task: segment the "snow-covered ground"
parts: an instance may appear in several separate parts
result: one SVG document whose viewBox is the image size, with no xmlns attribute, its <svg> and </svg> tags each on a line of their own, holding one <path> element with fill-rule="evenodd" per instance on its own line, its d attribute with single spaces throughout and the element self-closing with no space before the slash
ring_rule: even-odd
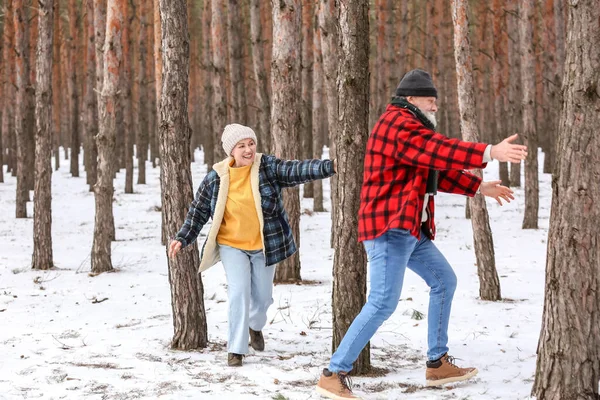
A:
<svg viewBox="0 0 600 400">
<path fill-rule="evenodd" d="M 301 244 L 302 276 L 309 285 L 276 285 L 265 334 L 266 351 L 248 355 L 242 368 L 234 369 L 226 366 L 227 304 L 225 276 L 219 264 L 203 274 L 210 346 L 202 351 L 173 351 L 168 347 L 173 331 L 165 249 L 160 245 L 159 171 L 148 166 L 148 184 L 135 186 L 135 194 L 124 194 L 124 172 L 117 174 L 114 209 L 117 241 L 113 243 L 113 263 L 118 272 L 89 277 L 94 217 L 94 199 L 83 178 L 71 178 L 65 161 L 53 176 L 53 246 L 56 269 L 48 272 L 31 270 L 33 219 L 14 219 L 16 179 L 6 174 L 0 193 L 0 399 L 187 399 L 319 399 L 313 389 L 322 368 L 327 366 L 331 349 L 331 300 L 333 251 L 329 248 L 330 213 L 304 213 L 301 220 Z M 476 380 L 441 389 L 425 388 L 426 320 L 413 320 L 413 311 L 427 312 L 428 288 L 413 272 L 407 272 L 401 301 L 395 314 L 385 323 L 371 342 L 371 362 L 385 374 L 373 377 L 354 377 L 355 391 L 366 399 L 529 399 L 542 313 L 546 245 L 551 192 L 549 175 L 540 174 L 540 230 L 521 230 L 524 208 L 523 189 L 516 191 L 517 201 L 503 207 L 488 201 L 497 265 L 504 301 L 493 303 L 478 300 L 478 283 L 470 221 L 464 218 L 464 197 L 440 194 L 437 198 L 438 245 L 455 269 L 459 279 L 450 326 L 450 349 L 462 365 L 477 366 L 480 372 Z M 193 166 L 195 190 L 206 172 L 200 151 Z M 498 163 L 491 163 L 485 173 L 488 180 L 496 178 Z M 303 200 L 303 209 L 311 210 L 311 200 Z M 32 203 L 28 203 L 28 216 L 32 216 Z"/>
</svg>

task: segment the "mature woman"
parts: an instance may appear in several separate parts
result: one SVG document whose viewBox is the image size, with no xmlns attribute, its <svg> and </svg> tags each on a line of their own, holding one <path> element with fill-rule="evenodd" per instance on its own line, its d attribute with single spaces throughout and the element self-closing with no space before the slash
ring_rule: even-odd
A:
<svg viewBox="0 0 600 400">
<path fill-rule="evenodd" d="M 243 356 L 248 353 L 248 337 L 252 347 L 257 351 L 265 350 L 262 330 L 267 320 L 267 310 L 273 302 L 272 295 L 275 265 L 294 254 L 297 250 L 283 203 L 281 193 L 282 188 L 295 186 L 307 182 L 332 176 L 335 172 L 334 161 L 328 160 L 283 161 L 273 156 L 256 153 L 257 137 L 251 128 L 237 124 L 226 125 L 222 137 L 222 145 L 228 157 L 215 165 L 203 180 L 191 205 L 184 224 L 169 247 L 169 257 L 175 257 L 180 250 L 193 243 L 211 216 L 213 221 L 201 254 L 200 273 L 222 260 L 227 279 L 229 307 L 228 362 L 229 366 L 242 366 Z"/>
</svg>

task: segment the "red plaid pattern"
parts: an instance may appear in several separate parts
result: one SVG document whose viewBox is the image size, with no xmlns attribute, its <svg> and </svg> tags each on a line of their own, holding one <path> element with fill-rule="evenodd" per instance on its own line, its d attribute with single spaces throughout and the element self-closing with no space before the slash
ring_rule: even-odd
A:
<svg viewBox="0 0 600 400">
<path fill-rule="evenodd" d="M 428 173 L 430 169 L 439 170 L 438 190 L 445 192 L 474 196 L 482 180 L 464 169 L 485 168 L 483 157 L 487 144 L 467 142 L 452 139 L 425 127 L 415 114 L 407 109 L 389 104 L 386 110 L 376 124 L 368 140 L 365 159 L 364 176 L 359 213 L 359 241 L 374 239 L 390 229 L 408 229 L 414 237 L 420 238 L 421 217 Z M 434 210 L 434 199 L 430 196 L 428 226 L 432 240 L 435 235 Z"/>
</svg>

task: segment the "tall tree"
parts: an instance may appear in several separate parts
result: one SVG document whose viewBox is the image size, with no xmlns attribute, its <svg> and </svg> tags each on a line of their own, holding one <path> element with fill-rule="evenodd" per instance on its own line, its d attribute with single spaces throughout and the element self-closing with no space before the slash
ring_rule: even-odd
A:
<svg viewBox="0 0 600 400">
<path fill-rule="evenodd" d="M 135 14 L 131 12 L 132 10 L 127 0 L 124 5 L 124 23 L 122 35 L 122 46 L 123 60 L 121 66 L 121 82 L 120 97 L 123 113 L 123 127 L 125 154 L 125 185 L 124 192 L 129 194 L 133 193 L 133 186 L 134 164 L 133 160 L 134 152 L 134 141 L 132 99 L 132 78 L 133 52 L 131 51 L 133 19 Z"/>
<path fill-rule="evenodd" d="M 265 59 L 264 49 L 263 28 L 261 20 L 260 0 L 250 0 L 250 16 L 251 38 L 254 76 L 256 83 L 256 95 L 258 102 L 258 120 L 257 129 L 261 148 L 263 152 L 267 153 L 271 152 L 271 117 L 270 98 L 268 89 L 269 79 L 264 61 Z"/>
<path fill-rule="evenodd" d="M 185 217 L 186 206 L 193 197 L 191 172 L 190 168 L 188 106 L 189 70 L 189 36 L 187 20 L 186 0 L 160 0 L 160 10 L 163 48 L 163 78 L 162 95 L 160 101 L 160 116 L 159 131 L 161 163 L 162 199 L 168 231 L 174 235 Z M 168 259 L 174 328 L 174 336 L 170 346 L 176 349 L 186 350 L 207 347 L 207 325 L 203 299 L 203 288 L 200 276 L 197 272 L 199 261 L 197 245 L 193 243 L 191 251 L 184 251 L 175 259 Z"/>
<path fill-rule="evenodd" d="M 494 142 L 502 140 L 506 136 L 506 94 L 505 69 L 507 68 L 506 51 L 506 42 L 504 8 L 504 1 L 500 0 L 494 0 L 492 5 L 493 9 L 493 57 L 492 70 L 495 124 L 495 130 L 496 136 Z M 499 176 L 504 186 L 510 186 L 508 163 L 506 162 L 499 162 Z"/>
<path fill-rule="evenodd" d="M 538 150 L 535 114 L 535 57 L 533 45 L 533 36 L 532 32 L 534 0 L 520 0 L 519 5 L 519 27 L 521 58 L 521 85 L 523 89 L 522 103 L 523 107 L 523 139 L 528 148 L 528 153 L 525 163 L 525 211 L 522 229 L 538 229 L 539 192 L 538 171 Z"/>
<path fill-rule="evenodd" d="M 95 186 L 95 221 L 92 254 L 91 259 L 92 273 L 96 274 L 113 270 L 111 255 L 111 241 L 114 237 L 114 222 L 112 201 L 114 190 L 113 181 L 115 157 L 116 111 L 118 104 L 120 76 L 120 65 L 122 61 L 122 53 L 121 38 L 124 22 L 123 13 L 125 0 L 108 0 L 107 9 L 105 40 L 103 60 L 103 75 L 102 91 L 99 106 L 100 127 L 97 137 L 98 155 L 98 171 L 97 182 Z"/>
<path fill-rule="evenodd" d="M 85 132 L 84 141 L 87 143 L 85 151 L 87 151 L 86 162 L 86 181 L 91 191 L 93 191 L 93 187 L 96 182 L 97 174 L 97 147 L 95 137 L 98 131 L 98 111 L 97 96 L 95 91 L 96 75 L 96 52 L 94 18 L 94 4 L 93 0 L 86 0 L 86 31 L 87 35 L 86 60 L 86 70 L 84 88 L 84 126 Z"/>
<path fill-rule="evenodd" d="M 567 32 L 565 72 L 563 86 L 564 97 L 560 118 L 557 152 L 558 156 L 553 184 L 552 208 L 547 253 L 545 299 L 533 394 L 539 400 L 599 399 L 600 395 L 598 383 L 600 379 L 600 249 L 600 232 L 597 225 L 600 218 L 600 208 L 594 205 L 600 201 L 600 159 L 600 138 L 596 132 L 600 121 L 600 98 L 597 85 L 600 60 L 600 8 L 595 0 L 584 0 L 570 6 Z"/>
<path fill-rule="evenodd" d="M 244 76 L 243 51 L 241 29 L 242 21 L 240 15 L 241 2 L 238 0 L 228 0 L 228 8 L 227 12 L 228 18 L 228 30 L 229 62 L 229 73 L 231 89 L 231 113 L 230 118 L 233 122 L 245 125 L 248 123 L 248 115 Z"/>
<path fill-rule="evenodd" d="M 478 142 L 479 138 L 474 100 L 473 69 L 472 65 L 471 46 L 469 38 L 468 0 L 452 0 L 452 13 L 454 28 L 454 47 L 458 84 L 458 100 L 460 112 L 462 137 L 465 141 Z M 480 296 L 482 300 L 501 300 L 499 279 L 496 271 L 493 242 L 485 200 L 482 195 L 473 197 L 469 203 L 471 212 L 474 244 L 480 283 Z M 481 170 L 473 171 L 477 176 L 482 177 Z"/>
<path fill-rule="evenodd" d="M 518 6 L 517 0 L 509 0 L 507 3 L 506 21 L 508 41 L 508 58 L 509 69 L 508 92 L 508 126 L 509 132 L 513 133 L 519 131 L 522 124 L 522 108 L 521 101 L 522 97 L 521 78 L 521 74 L 520 39 L 518 25 Z M 512 163 L 510 167 L 510 184 L 514 187 L 521 187 L 521 164 Z"/>
<path fill-rule="evenodd" d="M 320 6 L 318 6 L 313 19 L 314 36 L 313 34 L 314 50 L 313 77 L 312 121 L 313 157 L 317 159 L 321 159 L 323 150 L 327 120 L 324 97 L 323 58 L 321 48 L 321 34 L 318 25 L 318 17 Z M 318 212 L 324 212 L 323 185 L 321 180 L 313 181 L 313 211 Z"/>
<path fill-rule="evenodd" d="M 302 4 L 302 43 L 301 66 L 301 121 L 300 134 L 302 151 L 301 152 L 302 158 L 312 158 L 313 154 L 313 140 L 312 136 L 313 130 L 312 111 L 313 89 L 314 42 L 313 40 L 314 20 L 314 1 L 307 1 Z M 303 198 L 313 198 L 314 194 L 314 186 L 312 182 L 303 185 Z"/>
<path fill-rule="evenodd" d="M 3 166 L 5 161 L 8 167 L 7 174 L 12 166 L 12 150 L 10 145 L 12 133 L 11 125 L 14 123 L 13 106 L 13 102 L 6 100 L 15 98 L 12 95 L 14 89 L 11 83 L 11 77 L 13 76 L 14 56 L 14 51 L 11 51 L 14 36 L 13 33 L 14 29 L 12 11 L 13 9 L 11 1 L 6 1 L 3 6 L 4 20 L 2 36 L 3 37 L 2 56 L 2 76 L 0 77 L 1 87 L 1 93 L 3 97 L 2 105 L 1 126 L 0 138 L 4 135 L 4 140 L 0 139 L 3 143 L 0 148 L 0 182 L 4 182 L 3 173 Z M 4 162 L 4 155 L 6 155 L 6 159 Z"/>
<path fill-rule="evenodd" d="M 226 77 L 226 67 L 225 69 L 226 55 L 222 46 L 225 41 L 226 20 L 223 5 L 223 0 L 211 0 L 211 26 L 212 64 L 214 69 L 213 76 L 214 103 L 213 112 L 213 122 L 214 146 L 213 151 L 215 160 L 221 160 L 223 154 L 220 137 L 222 131 L 227 123 L 227 100 Z"/>
<path fill-rule="evenodd" d="M 273 10 L 273 46 L 271 75 L 272 97 L 271 123 L 275 156 L 288 159 L 296 158 L 300 149 L 300 134 L 301 52 L 301 0 L 280 0 Z M 300 232 L 299 228 L 300 206 L 299 189 L 295 187 L 286 189 L 283 194 L 284 206 L 288 214 L 293 236 L 300 247 Z M 275 275 L 275 282 L 293 282 L 301 280 L 299 255 L 297 253 L 278 265 Z"/>
<path fill-rule="evenodd" d="M 53 93 L 53 105 L 52 109 L 53 115 L 53 134 L 52 141 L 55 170 L 60 169 L 60 159 L 59 154 L 62 122 L 61 121 L 62 102 L 63 98 L 61 94 L 61 72 L 60 51 L 61 36 L 60 31 L 60 1 L 56 1 L 54 5 L 54 26 L 53 63 L 52 81 Z M 89 177 L 89 172 L 87 176 Z"/>
<path fill-rule="evenodd" d="M 333 352 L 337 348 L 354 318 L 359 314 L 366 300 L 366 255 L 364 249 L 358 245 L 358 213 L 360 202 L 360 191 L 363 179 L 363 163 L 368 135 L 369 73 L 369 26 L 368 3 L 361 0 L 340 1 L 339 16 L 340 31 L 339 39 L 338 88 L 341 119 L 336 132 L 337 165 L 338 177 L 336 181 L 339 204 L 336 208 L 334 254 L 332 307 L 333 315 Z M 353 372 L 357 374 L 366 373 L 370 368 L 370 349 L 367 345 L 353 365 Z"/>
<path fill-rule="evenodd" d="M 147 81 L 147 58 L 148 54 L 147 43 L 147 31 L 146 27 L 147 21 L 146 16 L 148 15 L 146 4 L 147 0 L 142 0 L 139 4 L 139 27 L 137 63 L 136 73 L 138 81 L 137 83 L 138 91 L 137 111 L 134 117 L 138 119 L 136 127 L 138 170 L 138 177 L 137 184 L 146 184 L 146 162 L 148 158 L 149 141 L 148 118 L 149 97 Z"/>
<path fill-rule="evenodd" d="M 71 149 L 70 172 L 73 177 L 79 177 L 79 160 L 80 142 L 79 138 L 80 134 L 79 129 L 79 95 L 77 71 L 77 61 L 80 56 L 77 50 L 77 43 L 79 39 L 78 30 L 79 14 L 79 5 L 77 0 L 69 0 L 68 6 L 69 34 L 68 51 L 69 59 L 67 63 L 68 75 L 69 78 L 67 83 L 69 95 L 69 103 L 70 125 L 69 129 L 70 135 Z"/>
<path fill-rule="evenodd" d="M 46 270 L 53 267 L 52 238 L 51 229 L 52 223 L 51 200 L 51 186 L 52 166 L 51 162 L 52 112 L 52 86 L 53 16 L 54 0 L 47 0 L 39 4 L 38 15 L 38 40 L 37 45 L 36 68 L 35 116 L 36 116 L 35 156 L 34 215 L 34 245 L 32 263 L 32 269 Z"/>
<path fill-rule="evenodd" d="M 93 0 L 93 7 L 95 37 L 94 40 L 95 45 L 96 79 L 95 91 L 97 95 L 98 113 L 98 118 L 101 118 L 100 113 L 100 106 L 102 91 L 104 69 L 104 50 L 106 30 L 107 4 L 107 0 Z M 95 158 L 91 157 L 89 163 L 95 163 L 95 166 L 90 165 L 90 171 L 95 172 L 97 176 L 92 176 L 90 184 L 94 186 L 97 180 L 98 168 L 98 153 Z M 96 151 L 98 151 L 97 146 L 97 141 L 96 144 Z M 109 218 L 112 218 L 112 212 Z M 114 220 L 112 224 L 114 227 Z"/>
<path fill-rule="evenodd" d="M 211 43 L 212 41 L 210 33 L 211 27 L 211 0 L 206 0 L 203 2 L 202 17 L 202 48 L 201 57 L 202 61 L 203 89 L 204 109 L 206 110 L 202 114 L 203 121 L 202 128 L 204 132 L 203 139 L 204 160 L 207 166 L 209 172 L 215 162 L 214 151 L 216 135 L 214 133 L 213 121 L 212 117 L 214 103 L 212 82 L 213 80 L 213 74 L 211 59 Z M 257 130 L 260 138 L 261 127 L 259 126 Z M 252 37 L 252 43 L 254 43 L 254 38 Z M 253 52 L 253 58 L 255 53 Z"/>
<path fill-rule="evenodd" d="M 29 141 L 32 141 L 31 133 L 31 128 L 28 117 L 30 81 L 29 56 L 28 46 L 29 32 L 29 23 L 23 0 L 13 0 L 14 14 L 13 16 L 14 22 L 16 60 L 15 64 L 16 84 L 15 128 L 17 143 L 17 161 L 16 165 L 17 173 L 16 207 L 16 218 L 27 218 L 27 213 L 26 204 L 29 199 L 29 175 L 33 174 L 33 169 L 29 165 L 29 160 L 33 159 L 29 151 Z"/>
</svg>

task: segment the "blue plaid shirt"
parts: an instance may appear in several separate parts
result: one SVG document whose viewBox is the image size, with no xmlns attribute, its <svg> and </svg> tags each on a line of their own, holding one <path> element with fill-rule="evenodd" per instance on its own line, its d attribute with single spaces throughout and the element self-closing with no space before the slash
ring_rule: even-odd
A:
<svg viewBox="0 0 600 400">
<path fill-rule="evenodd" d="M 281 194 L 282 188 L 295 186 L 315 180 L 327 178 L 334 175 L 334 165 L 332 160 L 281 160 L 271 155 L 262 155 L 259 170 L 259 187 L 264 224 L 263 232 L 264 238 L 264 247 L 267 266 L 276 264 L 293 255 L 297 250 L 284 206 Z M 185 222 L 175 238 L 185 247 L 193 243 L 197 238 L 203 227 L 214 214 L 220 187 L 220 176 L 213 170 L 206 175 L 200 186 L 190 207 Z"/>
</svg>

